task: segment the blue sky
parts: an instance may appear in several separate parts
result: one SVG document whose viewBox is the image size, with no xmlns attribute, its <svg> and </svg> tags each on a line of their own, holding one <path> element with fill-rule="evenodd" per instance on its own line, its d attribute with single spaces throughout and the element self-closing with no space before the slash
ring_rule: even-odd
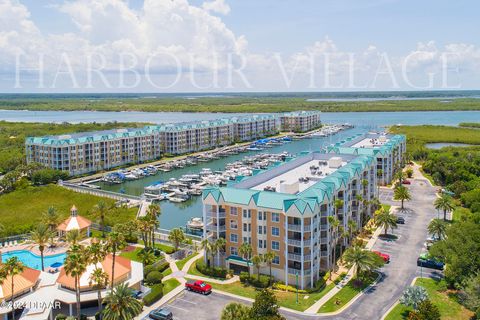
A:
<svg viewBox="0 0 480 320">
<path fill-rule="evenodd" d="M 160 33 L 172 25 L 168 22 L 153 22 L 146 17 L 143 0 L 122 1 L 128 5 L 115 11 L 103 3 L 108 2 L 113 6 L 122 0 L 106 0 L 100 5 L 97 0 L 0 0 L 12 7 L 21 6 L 30 13 L 25 19 L 32 22 L 38 33 L 44 38 L 44 42 L 34 46 L 52 48 L 48 42 L 52 36 L 58 36 L 68 43 L 60 46 L 55 54 L 59 54 L 59 50 L 72 45 L 72 39 L 65 40 L 68 34 L 85 41 L 84 48 L 93 45 L 105 44 L 101 49 L 119 39 L 117 34 L 125 31 L 109 32 L 117 26 L 107 19 L 102 26 L 102 20 L 106 15 L 113 14 L 109 19 L 119 20 L 127 14 L 139 17 L 129 30 L 145 30 L 145 25 L 154 24 L 144 43 L 137 43 L 136 36 L 124 37 L 145 54 L 150 54 L 163 44 L 171 50 L 176 45 L 175 55 L 179 52 L 178 47 L 202 57 L 202 72 L 210 68 L 205 61 L 209 59 L 207 53 L 219 51 L 223 54 L 233 53 L 239 56 L 249 58 L 249 71 L 263 73 L 272 68 L 273 54 L 278 53 L 290 62 L 287 71 L 297 63 L 295 55 L 306 55 L 313 50 L 318 54 L 334 51 L 338 58 L 335 66 L 342 65 L 348 52 L 363 57 L 356 60 L 360 64 L 369 66 L 371 74 L 383 68 L 381 58 L 382 54 L 387 53 L 395 73 L 401 70 L 400 61 L 413 52 L 422 52 L 415 56 L 411 71 L 413 78 L 425 78 L 429 72 L 441 72 L 433 67 L 442 64 L 439 57 L 445 52 L 459 56 L 449 68 L 460 74 L 462 88 L 471 89 L 478 88 L 479 82 L 478 75 L 480 38 L 479 1 L 468 1 L 354 0 L 345 1 L 323 0 L 261 0 L 188 0 L 188 8 L 196 8 L 202 11 L 191 13 L 182 0 L 158 0 L 149 4 L 155 7 L 159 15 L 167 11 L 174 18 L 182 21 L 175 30 L 171 30 L 155 39 L 155 29 Z M 398 87 L 387 77 L 379 82 L 368 80 L 383 89 L 408 89 L 408 81 L 399 81 Z M 103 8 L 105 15 L 79 15 L 93 8 L 93 3 Z M 269 90 L 277 88 L 255 84 L 251 90 Z M 306 78 L 294 87 L 285 89 L 300 90 L 306 86 Z M 377 56 L 377 62 L 363 58 L 368 54 Z M 213 9 L 206 9 L 206 2 L 214 2 Z M 178 85 L 178 90 L 187 90 L 188 86 Z M 221 4 L 227 11 L 214 9 Z M 10 31 L 8 25 L 2 27 L 4 32 Z M 158 70 L 170 69 L 162 64 Z M 74 48 L 69 48 L 69 53 L 79 51 Z M 25 39 L 33 33 L 29 29 Z M 4 80 L 0 89 L 7 87 Z M 189 47 L 192 41 L 199 44 Z M 165 7 L 156 5 L 161 2 Z M 263 82 L 270 80 L 262 77 Z"/>
</svg>

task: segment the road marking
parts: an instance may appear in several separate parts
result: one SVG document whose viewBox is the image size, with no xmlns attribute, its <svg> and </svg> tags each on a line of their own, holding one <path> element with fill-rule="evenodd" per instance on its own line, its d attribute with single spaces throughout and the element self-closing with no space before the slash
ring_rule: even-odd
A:
<svg viewBox="0 0 480 320">
<path fill-rule="evenodd" d="M 176 299 L 178 300 L 189 303 L 193 305 L 197 305 L 197 303 L 190 301 L 180 298 Z"/>
<path fill-rule="evenodd" d="M 172 305 L 168 305 L 167 308 L 169 307 L 177 309 L 184 311 L 188 311 L 188 309 L 187 309 L 173 305 L 171 304 Z"/>
</svg>

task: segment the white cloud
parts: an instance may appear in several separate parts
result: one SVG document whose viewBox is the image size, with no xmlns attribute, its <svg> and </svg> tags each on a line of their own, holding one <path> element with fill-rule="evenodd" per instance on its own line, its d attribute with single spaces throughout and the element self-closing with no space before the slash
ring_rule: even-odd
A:
<svg viewBox="0 0 480 320">
<path fill-rule="evenodd" d="M 231 10 L 229 5 L 224 1 L 226 0 L 215 0 L 211 1 L 207 1 L 202 4 L 202 8 L 208 11 L 225 15 L 229 14 L 230 10 Z"/>
</svg>

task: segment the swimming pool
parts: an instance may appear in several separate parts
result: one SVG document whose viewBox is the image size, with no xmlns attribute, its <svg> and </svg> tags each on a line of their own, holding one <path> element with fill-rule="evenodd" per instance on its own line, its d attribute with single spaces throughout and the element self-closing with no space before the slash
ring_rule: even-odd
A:
<svg viewBox="0 0 480 320">
<path fill-rule="evenodd" d="M 41 257 L 27 250 L 18 250 L 2 253 L 2 260 L 5 261 L 10 258 L 14 256 L 18 257 L 21 262 L 27 266 L 34 269 L 41 270 Z M 55 263 L 59 263 L 63 265 L 66 255 L 66 253 L 59 253 L 61 254 L 49 255 L 44 255 L 44 267 L 47 268 L 51 265 Z"/>
</svg>

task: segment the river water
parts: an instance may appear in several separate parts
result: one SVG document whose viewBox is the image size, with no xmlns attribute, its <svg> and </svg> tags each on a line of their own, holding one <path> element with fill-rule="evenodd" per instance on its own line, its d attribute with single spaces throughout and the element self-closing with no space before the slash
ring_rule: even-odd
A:
<svg viewBox="0 0 480 320">
<path fill-rule="evenodd" d="M 413 125 L 422 124 L 457 125 L 461 122 L 480 121 L 480 111 L 448 112 L 357 112 L 335 113 L 322 113 L 322 122 L 327 123 L 349 123 L 355 125 L 355 128 L 343 131 L 334 136 L 300 140 L 267 149 L 260 152 L 278 153 L 284 151 L 294 154 L 307 150 L 316 150 L 354 134 L 390 125 L 399 124 Z M 164 123 L 214 119 L 222 117 L 233 116 L 237 114 L 205 113 L 127 112 L 58 111 L 0 110 L 0 120 L 23 122 L 107 122 L 111 121 L 126 122 L 147 122 Z M 177 169 L 167 173 L 160 172 L 156 175 L 133 181 L 129 181 L 119 185 L 110 185 L 100 184 L 104 189 L 118 192 L 122 191 L 128 194 L 141 195 L 145 186 L 158 181 L 165 181 L 172 177 L 177 178 L 184 174 L 191 173 L 197 173 L 204 167 L 208 167 L 214 170 L 223 170 L 226 164 L 240 159 L 256 152 L 248 152 L 181 169 Z M 197 196 L 188 201 L 181 203 L 174 203 L 167 201 L 160 202 L 162 213 L 160 219 L 160 228 L 169 229 L 177 227 L 184 227 L 187 221 L 193 217 L 202 217 L 201 197 Z"/>
</svg>

